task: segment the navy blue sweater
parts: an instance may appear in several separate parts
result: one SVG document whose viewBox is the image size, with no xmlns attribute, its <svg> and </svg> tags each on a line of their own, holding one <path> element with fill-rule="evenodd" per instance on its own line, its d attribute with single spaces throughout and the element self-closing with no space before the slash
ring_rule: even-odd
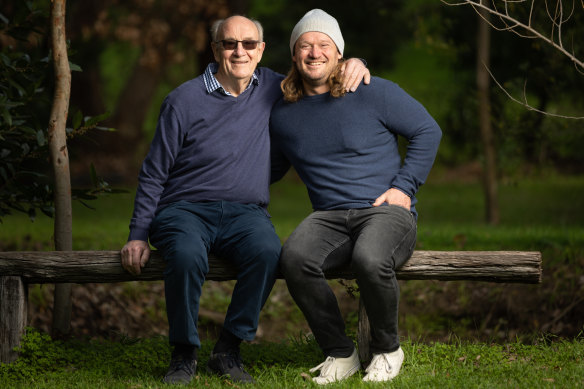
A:
<svg viewBox="0 0 584 389">
<path fill-rule="evenodd" d="M 217 91 L 208 94 L 201 76 L 186 82 L 170 93 L 163 102 L 156 131 L 148 154 L 143 163 L 140 173 L 133 214 L 130 224 L 129 240 L 147 240 L 149 228 L 156 212 L 165 206 L 178 201 L 227 201 L 249 204 L 256 204 L 266 207 L 269 201 L 270 156 L 269 131 L 268 127 L 270 110 L 281 95 L 279 85 L 283 76 L 266 68 L 257 68 L 258 84 L 252 86 L 238 97 L 226 96 Z"/>
<path fill-rule="evenodd" d="M 361 85 L 356 91 L 339 98 L 332 98 L 329 93 L 313 96 L 307 96 L 294 103 L 288 103 L 282 99 L 275 105 L 271 115 L 270 128 L 272 139 L 272 181 L 279 179 L 292 164 L 307 187 L 314 210 L 369 208 L 377 198 L 390 188 L 397 188 L 411 197 L 413 213 L 417 218 L 415 194 L 426 179 L 433 164 L 441 137 L 441 129 L 423 106 L 394 83 L 377 77 L 372 77 L 370 85 Z M 409 141 L 405 160 L 401 159 L 398 148 L 398 135 L 404 137 Z"/>
</svg>

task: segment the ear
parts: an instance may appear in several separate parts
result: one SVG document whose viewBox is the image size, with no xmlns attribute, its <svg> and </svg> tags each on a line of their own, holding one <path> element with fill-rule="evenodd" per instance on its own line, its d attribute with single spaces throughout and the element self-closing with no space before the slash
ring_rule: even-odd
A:
<svg viewBox="0 0 584 389">
<path fill-rule="evenodd" d="M 211 46 L 213 53 L 214 58 L 217 63 L 221 62 L 220 61 L 220 56 L 219 51 L 218 44 L 214 42 L 211 42 Z"/>
<path fill-rule="evenodd" d="M 296 41 L 292 47 L 292 60 L 295 64 L 297 61 L 296 55 L 297 51 L 297 50 L 296 46 L 298 41 Z"/>
<path fill-rule="evenodd" d="M 263 55 L 263 53 L 265 49 L 265 42 L 262 42 L 258 44 L 257 53 L 257 58 L 258 64 L 261 60 Z"/>
</svg>

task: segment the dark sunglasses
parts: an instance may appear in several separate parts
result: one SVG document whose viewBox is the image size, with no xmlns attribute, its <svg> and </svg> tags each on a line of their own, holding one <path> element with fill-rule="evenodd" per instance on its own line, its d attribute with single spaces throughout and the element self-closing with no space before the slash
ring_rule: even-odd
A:
<svg viewBox="0 0 584 389">
<path fill-rule="evenodd" d="M 243 49 L 247 50 L 251 50 L 256 49 L 257 46 L 260 42 L 256 40 L 245 40 L 241 41 L 235 40 L 219 40 L 214 43 L 222 43 L 223 48 L 226 50 L 232 50 L 236 49 L 238 43 L 241 42 L 242 44 Z"/>
</svg>

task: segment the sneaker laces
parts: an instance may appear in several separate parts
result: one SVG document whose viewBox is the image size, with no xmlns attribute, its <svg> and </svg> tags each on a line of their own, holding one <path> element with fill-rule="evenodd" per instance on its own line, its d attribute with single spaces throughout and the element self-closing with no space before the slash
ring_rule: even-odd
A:
<svg viewBox="0 0 584 389">
<path fill-rule="evenodd" d="M 190 375 L 193 375 L 194 371 L 193 370 L 193 365 L 192 360 L 187 359 L 183 358 L 176 358 L 171 361 L 170 368 L 172 370 L 175 372 L 181 370 L 185 372 Z"/>
<path fill-rule="evenodd" d="M 393 367 L 389 359 L 388 354 L 376 354 L 373 358 L 373 359 L 369 366 L 367 367 L 366 372 L 370 373 L 369 372 L 377 370 L 383 370 L 389 373 L 393 370 Z"/>
<path fill-rule="evenodd" d="M 248 374 L 244 368 L 243 365 L 240 354 L 238 351 L 232 351 L 234 350 L 223 353 L 219 353 L 216 355 L 222 355 L 224 359 L 223 360 L 227 366 L 225 367 L 228 369 L 232 369 L 233 367 L 237 367 L 243 372 L 247 374 Z"/>
<path fill-rule="evenodd" d="M 228 363 L 228 367 L 231 368 L 235 366 L 240 367 L 243 371 L 243 364 L 239 353 L 235 351 L 231 351 L 231 352 L 226 353 L 226 358 Z"/>
<path fill-rule="evenodd" d="M 331 371 L 334 367 L 335 358 L 330 356 L 328 356 L 325 361 L 320 364 L 314 368 L 310 369 L 310 373 L 313 373 L 319 370 L 320 370 L 320 375 L 322 376 L 326 376 L 330 375 Z"/>
</svg>

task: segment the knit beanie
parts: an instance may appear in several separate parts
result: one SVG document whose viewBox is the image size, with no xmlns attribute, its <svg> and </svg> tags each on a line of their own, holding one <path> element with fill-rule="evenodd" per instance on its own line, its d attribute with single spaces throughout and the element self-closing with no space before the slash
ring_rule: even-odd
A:
<svg viewBox="0 0 584 389">
<path fill-rule="evenodd" d="M 344 46 L 344 42 L 339 25 L 336 19 L 321 9 L 313 9 L 305 14 L 295 26 L 292 32 L 290 40 L 290 47 L 291 53 L 293 56 L 295 43 L 299 39 L 301 35 L 307 32 L 320 32 L 326 34 L 332 39 L 341 55 L 343 55 Z"/>
</svg>

